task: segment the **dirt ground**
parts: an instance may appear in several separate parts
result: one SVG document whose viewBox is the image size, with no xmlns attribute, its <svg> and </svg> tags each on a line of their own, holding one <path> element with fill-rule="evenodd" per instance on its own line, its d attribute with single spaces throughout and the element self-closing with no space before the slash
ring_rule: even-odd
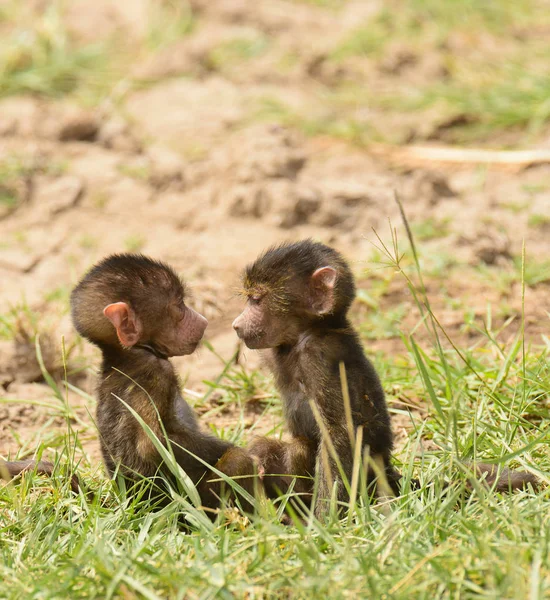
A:
<svg viewBox="0 0 550 600">
<path fill-rule="evenodd" d="M 59 340 L 72 347 L 72 364 L 97 366 L 98 353 L 75 337 L 67 311 L 70 289 L 94 262 L 112 252 L 139 251 L 169 262 L 187 279 L 194 293 L 194 305 L 211 320 L 206 337 L 219 355 L 228 361 L 238 346 L 230 325 L 242 304 L 236 293 L 241 269 L 266 247 L 277 242 L 311 236 L 338 248 L 352 262 L 365 298 L 386 283 L 373 304 L 358 302 L 353 310 L 357 324 L 376 312 L 394 314 L 388 331 L 362 329 L 369 352 L 405 353 L 399 332 L 409 333 L 419 319 L 403 279 L 381 265 L 380 240 L 391 245 L 391 226 L 396 228 L 401 250 L 411 255 L 393 192 L 398 191 L 418 243 L 430 297 L 443 325 L 469 344 L 476 333 L 464 326 L 466 317 L 482 322 L 490 302 L 496 324 L 516 318 L 504 335 L 503 342 L 517 330 L 521 308 L 520 260 L 524 241 L 530 277 L 525 296 L 527 335 L 536 344 L 548 333 L 550 230 L 550 164 L 537 164 L 523 169 L 407 160 L 395 153 L 380 151 L 380 145 L 361 147 L 324 133 L 312 136 L 275 113 L 257 117 L 258 107 L 267 98 L 316 116 L 319 87 L 342 77 L 364 78 L 373 90 L 414 84 L 421 78 L 444 76 L 439 55 L 409 57 L 403 48 L 391 47 L 383 57 L 336 66 L 326 59 L 332 43 L 380 8 L 380 2 L 356 0 L 337 13 L 310 3 L 195 0 L 191 5 L 201 22 L 190 34 L 145 57 L 137 55 L 128 76 L 135 85 L 120 84 L 109 99 L 89 109 L 72 100 L 19 96 L 0 99 L 0 166 L 10 174 L 0 179 L 0 192 L 16 198 L 14 203 L 0 203 L 0 310 L 10 331 L 0 343 L 0 456 L 31 453 L 41 438 L 65 427 L 51 389 L 44 383 L 34 358 L 33 333 L 41 333 L 45 359 L 50 368 L 59 367 Z M 128 38 L 128 47 L 147 30 L 146 2 L 132 0 L 116 3 L 73 1 L 66 17 L 72 35 L 88 42 L 115 30 Z M 447 143 L 453 124 L 444 113 L 418 123 L 410 113 L 397 120 L 358 105 L 357 114 L 384 129 L 400 131 L 402 139 L 437 147 Z M 215 379 L 224 368 L 221 359 L 204 348 L 194 356 L 175 361 L 190 390 L 199 393 L 208 388 L 202 381 Z M 214 60 L 223 43 L 242 38 L 277 40 L 276 48 L 242 62 Z M 71 390 L 68 397 L 78 417 L 89 423 L 88 403 Z M 72 376 L 78 387 L 93 394 L 93 372 Z M 97 456 L 97 442 L 89 429 L 82 440 L 92 457 Z M 213 422 L 230 427 L 236 412 L 214 413 Z M 242 359 L 247 370 L 258 368 L 257 356 L 249 350 Z M 264 432 L 277 424 L 268 414 L 255 429 Z M 259 410 L 251 402 L 245 423 L 254 424 Z M 289 68 L 279 68 L 284 53 L 295 57 Z M 502 133 L 486 140 L 484 146 L 501 145 Z M 536 147 L 550 147 L 550 138 L 542 136 Z"/>
</svg>

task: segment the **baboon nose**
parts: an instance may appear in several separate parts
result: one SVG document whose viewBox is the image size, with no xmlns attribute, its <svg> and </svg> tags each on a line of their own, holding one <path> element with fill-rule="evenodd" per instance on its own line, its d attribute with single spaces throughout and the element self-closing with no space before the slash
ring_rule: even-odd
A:
<svg viewBox="0 0 550 600">
<path fill-rule="evenodd" d="M 238 317 L 233 321 L 232 326 L 233 328 L 236 332 L 239 335 L 241 331 L 241 326 L 239 322 L 240 318 Z"/>
</svg>

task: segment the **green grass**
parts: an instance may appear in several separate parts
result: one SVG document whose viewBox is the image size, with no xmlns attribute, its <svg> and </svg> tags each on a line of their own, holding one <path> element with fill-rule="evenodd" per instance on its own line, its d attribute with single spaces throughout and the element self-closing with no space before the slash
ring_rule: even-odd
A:
<svg viewBox="0 0 550 600">
<path fill-rule="evenodd" d="M 507 35 L 511 27 L 531 24 L 543 15 L 544 5 L 536 0 L 525 0 L 518 2 L 503 0 L 496 2 L 487 2 L 483 0 L 452 0 L 448 2 L 441 2 L 437 0 L 394 0 L 389 2 L 371 18 L 354 29 L 342 40 L 333 53 L 335 58 L 340 59 L 350 56 L 378 54 L 397 39 L 412 42 L 424 40 L 432 44 L 447 42 L 449 34 L 461 32 L 473 37 L 480 34 Z"/>
<path fill-rule="evenodd" d="M 536 228 L 546 229 L 550 227 L 550 216 L 543 214 L 531 214 L 528 219 L 528 226 Z"/>
<path fill-rule="evenodd" d="M 86 88 L 89 93 L 105 88 L 109 81 L 107 74 L 107 54 L 104 46 L 100 45 L 79 46 L 74 43 L 67 31 L 63 22 L 59 2 L 48 3 L 39 18 L 21 3 L 9 1 L 0 15 L 0 24 L 10 23 L 14 25 L 8 35 L 3 35 L 0 44 L 0 96 L 29 93 L 51 96 L 60 96 Z"/>
<path fill-rule="evenodd" d="M 3 158 L 0 162 L 0 184 L 7 186 L 13 183 L 15 180 L 29 176 L 35 168 L 23 159 L 15 155 L 14 155 Z"/>
<path fill-rule="evenodd" d="M 91 43 L 79 41 L 71 32 L 66 21 L 67 3 L 56 0 L 49 0 L 38 7 L 15 0 L 7 0 L 0 9 L 0 96 L 30 94 L 57 98 L 70 95 L 82 104 L 95 105 L 107 97 L 118 102 L 127 91 L 143 86 L 143 82 L 135 82 L 128 76 L 132 64 L 182 39 L 192 31 L 195 23 L 193 12 L 187 2 L 150 2 L 148 8 L 147 29 L 143 40 L 118 30 L 112 35 L 97 35 L 98 42 Z"/>
<path fill-rule="evenodd" d="M 350 522 L 345 517 L 320 523 L 313 520 L 296 527 L 285 527 L 263 506 L 263 515 L 247 519 L 231 511 L 213 525 L 203 522 L 185 533 L 178 528 L 178 512 L 195 517 L 195 510 L 181 499 L 157 514 L 148 512 L 117 494 L 116 489 L 84 461 L 79 468 L 100 498 L 91 501 L 70 495 L 62 475 L 53 482 L 41 480 L 3 487 L 0 493 L 3 508 L 0 518 L 0 570 L 5 598 L 30 597 L 47 592 L 48 597 L 147 597 L 281 597 L 308 598 L 322 593 L 332 597 L 444 598 L 469 597 L 543 598 L 550 590 L 548 493 L 499 496 L 480 490 L 466 500 L 458 501 L 464 476 L 453 464 L 457 457 L 477 456 L 508 462 L 507 454 L 520 464 L 537 465 L 548 473 L 548 413 L 541 405 L 550 390 L 547 353 L 528 353 L 525 362 L 517 360 L 517 347 L 498 354 L 487 352 L 496 346 L 488 340 L 486 352 L 462 350 L 469 367 L 453 351 L 431 359 L 421 351 L 419 355 L 439 406 L 425 423 L 417 422 L 425 438 L 432 438 L 444 450 L 426 453 L 415 461 L 417 433 L 401 455 L 407 475 L 412 460 L 424 483 L 435 481 L 435 485 L 382 505 L 370 506 L 360 497 Z M 422 393 L 421 378 L 410 362 L 381 370 L 387 381 L 398 380 L 407 393 Z M 60 441 L 60 464 L 80 457 L 66 441 Z M 442 492 L 440 482 L 452 476 L 458 481 L 446 494 Z"/>
<path fill-rule="evenodd" d="M 421 241 L 423 241 L 445 237 L 449 234 L 450 219 L 440 220 L 430 217 L 424 220 L 416 222 L 412 228 L 416 238 Z"/>
<path fill-rule="evenodd" d="M 189 3 L 170 0 L 166 2 L 151 2 L 149 8 L 150 12 L 147 39 L 147 43 L 152 50 L 168 46 L 172 43 L 180 40 L 192 32 L 195 25 L 195 17 Z"/>
<path fill-rule="evenodd" d="M 351 114 L 352 107 L 361 101 L 357 96 L 350 100 L 343 99 L 344 94 L 332 94 L 328 91 L 316 98 L 314 111 L 309 107 L 304 111 L 295 109 L 287 104 L 282 99 L 272 96 L 265 96 L 258 99 L 255 104 L 250 120 L 274 121 L 297 129 L 307 136 L 329 136 L 347 141 L 358 146 L 362 146 L 374 141 L 381 141 L 385 138 L 372 123 L 358 120 Z"/>
<path fill-rule="evenodd" d="M 145 245 L 147 241 L 145 236 L 137 234 L 133 235 L 129 235 L 124 241 L 124 246 L 126 251 L 131 252 L 138 252 L 142 250 Z"/>
<path fill-rule="evenodd" d="M 284 527 L 276 516 L 281 504 L 257 500 L 257 514 L 246 517 L 233 509 L 223 510 L 214 524 L 209 522 L 180 489 L 169 506 L 155 513 L 129 499 L 101 474 L 98 464 L 91 465 L 80 446 L 63 386 L 51 382 L 50 409 L 67 419 L 67 435 L 46 439 L 38 450 L 56 451 L 61 474 L 52 481 L 28 476 L 20 483 L 0 487 L 0 576 L 3 582 L 1 598 L 41 597 L 48 598 L 309 598 L 324 595 L 331 598 L 542 598 L 550 595 L 550 496 L 547 489 L 500 496 L 477 485 L 468 497 L 463 492 L 469 477 L 460 466 L 460 460 L 482 460 L 531 470 L 550 483 L 550 347 L 529 347 L 521 329 L 512 340 L 488 318 L 472 346 L 457 346 L 440 328 L 423 291 L 419 261 L 404 255 L 395 247 L 380 246 L 379 258 L 391 267 L 392 277 L 381 277 L 380 295 L 397 271 L 425 316 L 411 332 L 403 332 L 404 356 L 374 356 L 387 391 L 392 414 L 411 423 L 409 436 L 395 458 L 406 479 L 419 476 L 423 489 L 372 505 L 360 480 L 357 500 L 339 514 L 333 512 L 323 523 L 306 514 L 304 522 Z M 228 439 L 242 439 L 246 402 L 263 402 L 263 411 L 280 415 L 280 404 L 270 380 L 256 373 L 247 373 L 230 362 L 221 366 L 220 374 L 198 404 L 206 402 L 215 392 L 217 401 L 202 419 L 207 422 L 224 406 L 236 404 L 242 409 L 230 430 L 219 432 Z M 61 466 L 76 465 L 95 493 L 94 499 L 71 495 Z M 192 525 L 187 530 L 177 526 L 182 518 Z M 80 434 L 87 437 L 93 429 L 84 425 Z M 377 295 L 365 300 L 369 306 L 377 303 Z M 453 481 L 446 490 L 443 481 Z"/>
<path fill-rule="evenodd" d="M 422 61 L 425 56 L 437 57 L 446 75 L 420 77 L 411 82 L 400 74 L 392 86 L 387 84 L 378 89 L 372 81 L 368 87 L 358 84 L 355 77 L 345 83 L 363 103 L 390 113 L 436 111 L 445 117 L 462 116 L 464 122 L 456 125 L 449 134 L 456 142 L 474 142 L 498 131 L 524 127 L 523 137 L 526 141 L 539 133 L 550 118 L 549 85 L 546 69 L 550 56 L 544 36 L 537 35 L 536 30 L 549 26 L 550 18 L 545 6 L 536 0 L 487 2 L 483 0 L 456 0 L 449 2 L 434 0 L 413 0 L 409 2 L 393 1 L 340 40 L 331 53 L 331 61 L 345 64 L 347 59 L 367 58 L 379 65 L 394 44 L 400 45 L 410 52 L 415 62 L 410 72 L 422 73 Z"/>
<path fill-rule="evenodd" d="M 535 286 L 542 283 L 550 282 L 550 260 L 542 260 L 540 261 L 533 261 L 525 266 L 525 274 L 524 272 L 525 282 L 530 286 Z M 516 266 L 519 271 L 520 268 L 519 261 L 516 261 Z"/>
<path fill-rule="evenodd" d="M 0 159 L 0 215 L 4 214 L 8 214 L 16 210 L 21 203 L 25 200 L 28 192 L 28 182 L 33 175 L 37 173 L 43 173 L 54 176 L 60 175 L 65 169 L 64 163 L 55 161 L 49 162 L 38 161 L 29 159 L 14 153 L 6 155 Z"/>
<path fill-rule="evenodd" d="M 496 270 L 486 266 L 481 265 L 477 266 L 478 276 L 485 280 L 490 282 L 492 287 L 498 290 L 502 294 L 509 290 L 511 285 L 519 283 L 523 280 L 527 286 L 533 287 L 550 282 L 550 261 L 546 259 L 539 260 L 535 259 L 530 259 L 523 269 L 521 259 L 515 256 L 510 269 L 500 269 Z"/>
<path fill-rule="evenodd" d="M 302 110 L 275 105 L 250 108 L 249 118 L 278 118 L 311 136 L 328 135 L 359 145 L 382 141 L 396 143 L 411 139 L 410 122 L 399 123 L 403 113 L 415 112 L 430 123 L 436 112 L 444 123 L 447 118 L 465 117 L 445 132 L 447 141 L 478 143 L 501 131 L 512 129 L 525 144 L 541 133 L 550 119 L 549 88 L 547 70 L 550 54 L 544 35 L 536 32 L 550 25 L 549 13 L 541 0 L 487 2 L 483 0 L 454 0 L 448 3 L 437 0 L 390 0 L 369 18 L 338 39 L 328 51 L 327 65 L 344 70 L 334 81 L 314 83 L 304 77 L 304 88 L 311 97 Z M 200 26 L 202 17 L 186 2 L 151 3 L 144 39 L 116 35 L 97 44 L 79 43 L 66 28 L 64 3 L 51 0 L 40 13 L 26 3 L 9 0 L 0 9 L 0 95 L 31 94 L 54 97 L 72 96 L 82 103 L 94 105 L 104 99 L 123 104 L 128 93 L 153 83 L 133 78 L 133 67 L 183 39 Z M 205 58 L 210 67 L 228 77 L 251 60 L 266 54 L 279 55 L 281 73 L 290 72 L 303 65 L 301 48 L 278 43 L 279 38 L 253 30 L 212 47 Z M 417 59 L 409 70 L 422 73 L 423 56 L 437 58 L 446 76 L 430 75 L 412 80 L 400 73 L 364 78 L 354 70 L 358 60 L 365 60 L 376 69 L 395 45 L 403 47 Z M 345 8 L 346 0 L 294 0 L 288 3 L 290 11 L 295 3 L 310 5 L 313 19 L 319 9 L 333 11 L 336 16 Z M 346 77 L 346 61 L 351 61 L 350 77 Z M 387 113 L 391 126 L 378 116 Z M 11 201 L 5 194 L 1 201 L 5 204 Z"/>
<path fill-rule="evenodd" d="M 18 204 L 18 200 L 15 194 L 8 190 L 0 190 L 0 205 L 7 209 L 11 209 L 15 208 Z"/>
<path fill-rule="evenodd" d="M 268 39 L 259 33 L 250 36 L 234 38 L 223 42 L 209 51 L 207 59 L 210 66 L 216 70 L 221 70 L 233 66 L 238 66 L 244 62 L 260 56 L 266 52 L 268 48 Z"/>
<path fill-rule="evenodd" d="M 141 181 L 147 181 L 151 176 L 151 169 L 148 165 L 142 164 L 138 165 L 134 164 L 126 164 L 122 163 L 117 166 L 117 170 L 123 175 Z"/>
<path fill-rule="evenodd" d="M 532 71 L 529 66 L 527 57 L 511 65 L 457 65 L 452 82 L 444 81 L 426 85 L 425 88 L 408 96 L 388 97 L 380 103 L 396 108 L 400 108 L 411 111 L 421 111 L 437 105 L 450 114 L 468 115 L 472 122 L 462 127 L 465 132 L 470 132 L 472 137 L 481 137 L 484 133 L 518 127 L 526 127 L 527 132 L 534 134 L 539 132 L 542 126 L 550 117 L 550 82 L 546 76 Z M 480 71 L 475 73 L 476 66 Z M 546 59 L 550 59 L 550 52 Z"/>
</svg>

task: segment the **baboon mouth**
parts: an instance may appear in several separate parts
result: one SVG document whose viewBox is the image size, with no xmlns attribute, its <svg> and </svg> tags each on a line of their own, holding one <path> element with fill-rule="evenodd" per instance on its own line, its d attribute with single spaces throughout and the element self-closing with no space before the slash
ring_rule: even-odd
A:
<svg viewBox="0 0 550 600">
<path fill-rule="evenodd" d="M 265 347 L 265 337 L 262 333 L 262 335 L 257 335 L 246 337 L 241 338 L 249 349 L 260 349 Z"/>
</svg>

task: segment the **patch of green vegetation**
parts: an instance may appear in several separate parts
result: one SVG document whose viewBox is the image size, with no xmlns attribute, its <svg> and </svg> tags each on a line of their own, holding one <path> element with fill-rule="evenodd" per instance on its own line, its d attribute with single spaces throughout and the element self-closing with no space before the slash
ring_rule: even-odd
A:
<svg viewBox="0 0 550 600">
<path fill-rule="evenodd" d="M 526 127 L 531 134 L 537 133 L 542 125 L 550 118 L 550 105 L 548 101 L 550 94 L 550 82 L 544 74 L 538 74 L 528 69 L 527 65 L 520 62 L 515 64 L 487 65 L 485 71 L 481 65 L 476 65 L 479 70 L 475 72 L 476 66 L 472 64 L 455 70 L 452 79 L 429 85 L 411 95 L 393 95 L 381 100 L 381 104 L 394 109 L 398 108 L 413 111 L 421 111 L 437 105 L 449 113 L 468 115 L 473 117 L 472 122 L 459 127 L 464 131 L 470 130 L 473 136 L 480 136 L 485 132 L 522 126 Z"/>
<path fill-rule="evenodd" d="M 255 117 L 261 120 L 273 120 L 285 124 L 289 124 L 295 121 L 299 118 L 295 111 L 292 110 L 290 106 L 277 97 L 267 95 L 258 99 L 255 113 Z"/>
<path fill-rule="evenodd" d="M 26 156 L 17 154 L 13 154 L 5 157 L 0 160 L 0 184 L 8 185 L 16 180 L 23 179 L 30 176 L 35 173 L 40 173 L 50 175 L 54 177 L 59 176 L 66 172 L 68 168 L 68 161 L 53 160 L 47 162 L 37 161 Z"/>
<path fill-rule="evenodd" d="M 220 70 L 260 56 L 267 51 L 269 45 L 268 38 L 258 33 L 258 34 L 248 37 L 243 37 L 231 39 L 223 42 L 209 51 L 207 59 L 212 68 L 216 70 Z"/>
<path fill-rule="evenodd" d="M 148 165 L 124 164 L 119 164 L 116 169 L 122 174 L 128 177 L 142 181 L 146 181 L 150 178 L 151 174 L 151 170 Z"/>
<path fill-rule="evenodd" d="M 340 60 L 350 56 L 371 55 L 379 55 L 389 43 L 401 40 L 417 44 L 419 40 L 424 40 L 433 45 L 445 42 L 451 32 L 463 32 L 470 35 L 481 32 L 501 33 L 506 34 L 509 28 L 524 23 L 537 14 L 537 2 L 528 0 L 522 3 L 514 3 L 507 0 L 493 3 L 482 0 L 454 0 L 450 2 L 441 2 L 437 0 L 411 0 L 407 2 L 387 2 L 384 7 L 366 22 L 360 25 L 341 41 L 332 54 L 333 59 Z"/>
<path fill-rule="evenodd" d="M 37 313 L 31 309 L 29 305 L 25 302 L 21 302 L 14 305 L 5 313 L 0 315 L 0 339 L 11 340 L 15 337 L 18 329 L 18 323 L 24 321 L 32 331 L 34 336 L 37 332 L 40 319 Z"/>
<path fill-rule="evenodd" d="M 502 296 L 506 296 L 515 283 L 521 282 L 521 268 L 519 272 L 515 265 L 505 268 L 496 268 L 481 262 L 474 268 L 472 275 L 481 283 L 482 282 L 498 292 Z"/>
<path fill-rule="evenodd" d="M 90 201 L 95 208 L 102 210 L 108 203 L 109 199 L 109 195 L 104 191 L 99 190 L 94 192 L 90 200 Z"/>
<path fill-rule="evenodd" d="M 44 173 L 53 177 L 58 177 L 68 172 L 70 164 L 69 160 L 65 159 L 54 159 L 40 166 L 40 171 Z"/>
<path fill-rule="evenodd" d="M 338 61 L 351 56 L 372 55 L 379 55 L 389 41 L 390 29 L 392 29 L 394 21 L 390 11 L 387 9 L 382 9 L 374 18 L 365 24 L 358 27 L 354 30 L 343 40 L 338 45 L 333 51 L 331 55 L 332 59 Z"/>
<path fill-rule="evenodd" d="M 32 175 L 39 173 L 55 176 L 61 175 L 67 169 L 67 163 L 63 161 L 55 161 L 47 162 L 20 155 L 12 154 L 0 159 L 0 209 L 4 215 L 13 212 L 18 206 L 23 201 L 28 197 L 29 181 Z"/>
<path fill-rule="evenodd" d="M 50 96 L 60 96 L 86 88 L 90 93 L 94 90 L 105 89 L 109 82 L 106 71 L 107 55 L 103 46 L 97 45 L 81 47 L 73 43 L 63 23 L 60 3 L 54 2 L 47 4 L 40 18 L 33 14 L 31 8 L 25 4 L 11 1 L 5 8 L 5 14 L 10 16 L 15 25 L 10 34 L 2 36 L 0 43 L 0 96 L 25 93 L 33 93 Z"/>
<path fill-rule="evenodd" d="M 418 221 L 412 224 L 411 228 L 416 238 L 421 241 L 446 237 L 450 231 L 449 226 L 451 221 L 449 218 L 445 219 L 437 219 L 430 217 L 422 221 Z"/>
<path fill-rule="evenodd" d="M 510 201 L 510 202 L 501 203 L 499 206 L 513 213 L 518 214 L 528 209 L 529 205 L 527 202 L 514 202 Z"/>
<path fill-rule="evenodd" d="M 366 145 L 370 142 L 381 141 L 382 137 L 371 122 L 360 122 L 346 114 L 345 110 L 337 111 L 334 105 L 327 105 L 315 115 L 301 113 L 291 107 L 278 98 L 269 96 L 258 99 L 252 120 L 274 121 L 299 130 L 307 136 L 316 136 L 325 135 L 344 140 L 359 146 Z"/>
<path fill-rule="evenodd" d="M 549 186 L 546 184 L 541 182 L 539 183 L 526 183 L 521 186 L 523 190 L 529 194 L 534 195 L 547 191 Z"/>
<path fill-rule="evenodd" d="M 545 260 L 539 261 L 529 260 L 525 265 L 525 274 L 524 276 L 525 284 L 533 287 L 542 283 L 550 283 L 550 260 Z M 521 278 L 521 260 L 517 259 L 515 263 L 518 273 L 518 277 Z"/>
<path fill-rule="evenodd" d="M 528 224 L 530 227 L 541 228 L 546 229 L 550 227 L 550 216 L 545 214 L 531 214 L 528 219 Z"/>
<path fill-rule="evenodd" d="M 129 252 L 140 252 L 144 247 L 147 241 L 145 237 L 141 235 L 136 234 L 128 236 L 124 241 L 125 249 Z"/>
<path fill-rule="evenodd" d="M 30 175 L 35 169 L 35 167 L 23 158 L 16 155 L 7 157 L 0 161 L 0 184 L 7 184 L 14 180 Z"/>
<path fill-rule="evenodd" d="M 384 339 L 401 336 L 401 322 L 407 311 L 408 304 L 403 303 L 394 307 L 383 310 L 379 310 L 367 311 L 365 319 L 359 326 L 359 330 L 362 337 L 369 340 Z"/>
<path fill-rule="evenodd" d="M 431 253 L 426 256 L 421 258 L 421 263 L 423 272 L 430 277 L 445 280 L 447 279 L 451 270 L 458 266 L 457 257 L 442 250 L 437 252 Z"/>
<path fill-rule="evenodd" d="M 504 295 L 508 294 L 513 285 L 522 282 L 522 264 L 521 257 L 515 257 L 512 265 L 508 268 L 495 269 L 489 266 L 483 264 L 477 265 L 476 272 L 478 276 L 501 294 Z M 523 280 L 526 286 L 534 287 L 541 284 L 550 282 L 550 260 L 543 260 L 539 261 L 531 257 L 526 261 Z"/>
<path fill-rule="evenodd" d="M 63 285 L 55 288 L 49 291 L 44 295 L 44 299 L 46 303 L 57 303 L 61 304 L 66 309 L 69 305 L 69 301 L 71 292 L 71 288 L 67 285 Z"/>
<path fill-rule="evenodd" d="M 190 34 L 194 29 L 196 22 L 190 3 L 176 0 L 169 0 L 167 1 L 150 3 L 150 15 L 148 21 L 149 25 L 147 37 L 147 43 L 151 49 L 157 49 L 174 43 Z"/>
<path fill-rule="evenodd" d="M 11 313 L 6 314 L 8 315 L 0 315 L 0 340 L 10 340 L 14 337 L 13 321 Z"/>
<path fill-rule="evenodd" d="M 510 0 L 501 0 L 497 2 L 486 2 L 482 0 L 452 0 L 452 2 L 443 3 L 436 0 L 411 0 L 406 7 L 411 15 L 411 21 L 427 21 L 446 31 L 461 29 L 467 31 L 473 28 L 483 30 L 502 32 L 506 31 L 508 27 L 525 23 L 539 8 L 540 3 L 535 0 L 524 0 L 520 2 L 514 2 Z"/>
<path fill-rule="evenodd" d="M 343 61 L 350 57 L 368 56 L 381 61 L 390 45 L 403 45 L 420 65 L 410 68 L 422 73 L 422 57 L 429 55 L 439 58 L 441 75 L 421 78 L 412 85 L 407 77 L 391 86 L 380 89 L 364 90 L 361 94 L 364 103 L 383 111 L 438 112 L 444 117 L 463 116 L 464 120 L 446 131 L 447 137 L 458 143 L 480 140 L 498 129 L 524 128 L 525 137 L 536 135 L 550 118 L 550 87 L 546 67 L 550 59 L 550 49 L 540 36 L 528 34 L 531 29 L 541 27 L 541 22 L 550 25 L 550 15 L 537 0 L 515 3 L 506 1 L 490 3 L 483 0 L 457 0 L 449 3 L 436 0 L 413 0 L 409 2 L 388 3 L 369 20 L 354 30 L 336 46 L 331 55 L 331 61 Z M 503 53 L 497 56 L 495 48 L 503 48 Z M 477 51 L 480 45 L 486 47 L 487 51 Z M 521 31 L 527 32 L 523 39 Z"/>
<path fill-rule="evenodd" d="M 87 234 L 83 234 L 80 238 L 78 242 L 79 246 L 86 250 L 95 250 L 98 246 L 98 239 L 94 236 Z"/>
<path fill-rule="evenodd" d="M 292 71 L 296 66 L 300 65 L 300 54 L 294 50 L 284 50 L 280 55 L 277 66 L 279 71 L 286 73 Z"/>
<path fill-rule="evenodd" d="M 22 245 L 27 245 L 28 241 L 28 236 L 27 231 L 23 230 L 19 230 L 14 232 L 13 232 L 12 236 L 14 241 L 15 242 Z"/>
<path fill-rule="evenodd" d="M 13 208 L 17 205 L 18 201 L 16 195 L 12 193 L 8 190 L 2 189 L 0 187 L 0 205 L 9 208 Z"/>
</svg>

